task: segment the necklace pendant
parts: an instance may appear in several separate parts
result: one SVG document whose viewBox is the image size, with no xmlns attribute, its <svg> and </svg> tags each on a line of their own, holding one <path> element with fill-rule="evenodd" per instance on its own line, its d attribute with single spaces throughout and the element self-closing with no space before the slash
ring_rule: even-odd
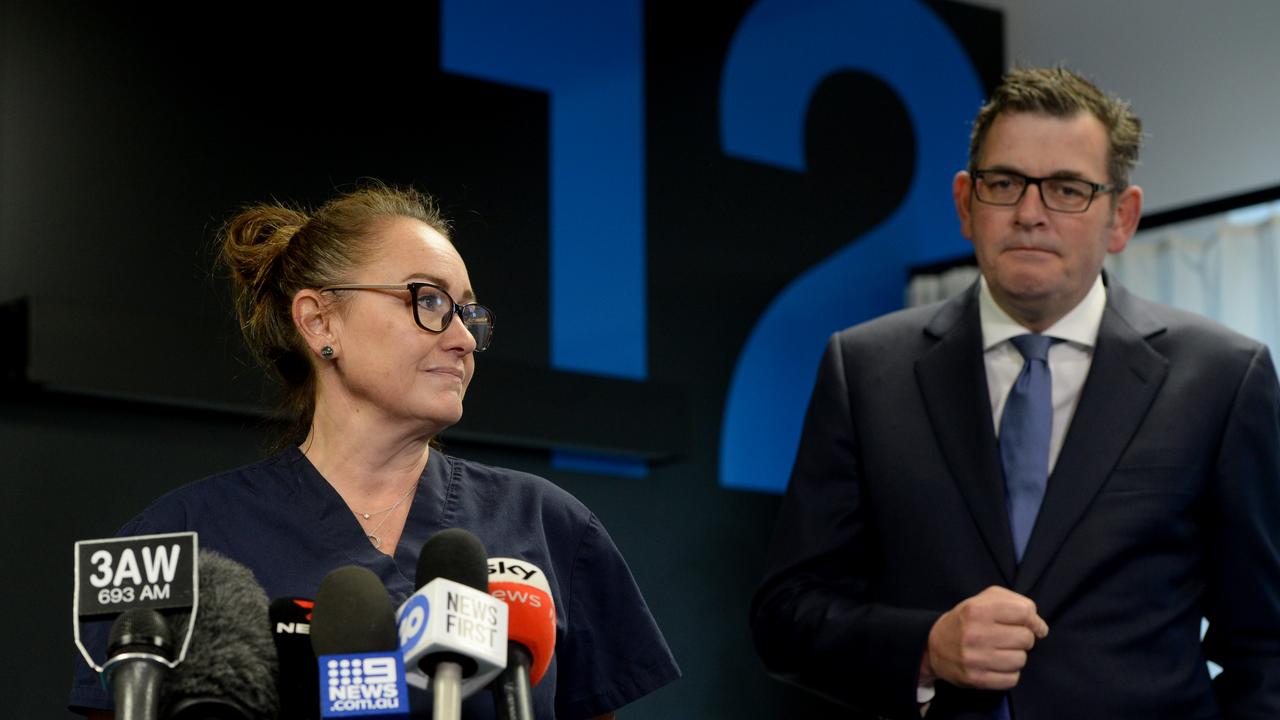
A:
<svg viewBox="0 0 1280 720">
<path fill-rule="evenodd" d="M 375 548 L 381 548 L 381 540 L 375 535 L 369 533 L 368 538 Z"/>
<path fill-rule="evenodd" d="M 363 518 L 366 520 L 370 519 L 370 514 L 368 513 L 362 513 Z"/>
</svg>

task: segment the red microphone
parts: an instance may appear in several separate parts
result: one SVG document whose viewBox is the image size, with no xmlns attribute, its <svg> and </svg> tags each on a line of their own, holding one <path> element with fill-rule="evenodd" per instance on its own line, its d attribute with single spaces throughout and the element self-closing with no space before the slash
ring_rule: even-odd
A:
<svg viewBox="0 0 1280 720">
<path fill-rule="evenodd" d="M 545 574 L 535 565 L 524 560 L 509 558 L 489 558 L 488 563 L 490 595 L 508 604 L 508 656 L 507 667 L 492 684 L 496 715 L 499 720 L 533 720 L 531 691 L 546 673 L 554 653 L 556 620 L 554 603 Z"/>
</svg>

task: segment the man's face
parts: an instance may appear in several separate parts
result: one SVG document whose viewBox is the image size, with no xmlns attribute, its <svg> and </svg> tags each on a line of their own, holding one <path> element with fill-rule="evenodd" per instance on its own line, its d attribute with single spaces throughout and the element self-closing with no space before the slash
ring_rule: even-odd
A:
<svg viewBox="0 0 1280 720">
<path fill-rule="evenodd" d="M 964 236 L 973 243 L 979 265 L 999 306 L 1025 326 L 1037 332 L 1047 328 L 1077 305 L 1087 293 L 1101 269 L 1106 253 L 1120 252 L 1131 238 L 1141 211 L 1142 191 L 1134 185 L 1117 194 L 1098 194 L 1084 213 L 1063 213 L 1046 209 L 1039 186 L 1029 185 L 1021 200 L 1014 206 L 995 206 L 978 201 L 972 194 L 973 177 L 961 171 L 953 182 L 953 193 Z M 1080 179 L 1107 185 L 1107 132 L 1099 120 L 1087 112 L 1064 118 L 1036 113 L 1008 113 L 998 116 L 989 129 L 976 165 L 979 170 L 998 170 L 1033 177 L 1055 177 Z"/>
</svg>

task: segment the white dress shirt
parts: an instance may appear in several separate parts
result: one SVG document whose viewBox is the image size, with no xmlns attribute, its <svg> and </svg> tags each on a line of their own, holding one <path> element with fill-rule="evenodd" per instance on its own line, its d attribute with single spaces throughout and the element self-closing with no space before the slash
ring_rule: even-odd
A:
<svg viewBox="0 0 1280 720">
<path fill-rule="evenodd" d="M 1051 377 L 1053 416 L 1050 444 L 1049 468 L 1051 473 L 1061 449 L 1091 364 L 1093 352 L 1106 303 L 1106 291 L 1100 275 L 1084 299 L 1064 317 L 1041 333 L 1062 340 L 1049 348 L 1048 361 Z M 979 310 L 984 349 L 984 358 L 995 430 L 998 436 L 1004 406 L 1009 392 L 1024 364 L 1024 358 L 1009 339 L 1030 332 L 1010 317 L 995 301 L 985 279 L 980 279 Z"/>
</svg>

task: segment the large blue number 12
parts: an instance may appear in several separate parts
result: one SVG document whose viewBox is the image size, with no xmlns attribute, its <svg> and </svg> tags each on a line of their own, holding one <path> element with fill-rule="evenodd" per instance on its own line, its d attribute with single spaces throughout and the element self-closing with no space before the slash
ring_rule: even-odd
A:
<svg viewBox="0 0 1280 720">
<path fill-rule="evenodd" d="M 805 404 L 826 335 L 899 306 L 907 267 L 963 253 L 950 203 L 949 185 L 952 172 L 963 167 L 969 119 L 982 100 L 981 88 L 969 58 L 950 31 L 931 11 L 916 2 L 877 2 L 761 0 L 746 13 L 725 59 L 720 98 L 723 151 L 728 155 L 803 173 L 803 119 L 814 89 L 830 73 L 853 69 L 876 76 L 899 94 L 913 122 L 917 163 L 908 196 L 888 219 L 796 278 L 773 301 L 752 330 L 736 364 L 724 410 L 720 447 L 720 484 L 733 488 L 779 491 L 783 488 L 798 441 Z M 551 365 L 558 369 L 642 380 L 647 374 L 642 1 L 636 0 L 576 3 L 446 0 L 442 4 L 442 66 L 446 70 L 547 92 L 550 98 Z"/>
</svg>

